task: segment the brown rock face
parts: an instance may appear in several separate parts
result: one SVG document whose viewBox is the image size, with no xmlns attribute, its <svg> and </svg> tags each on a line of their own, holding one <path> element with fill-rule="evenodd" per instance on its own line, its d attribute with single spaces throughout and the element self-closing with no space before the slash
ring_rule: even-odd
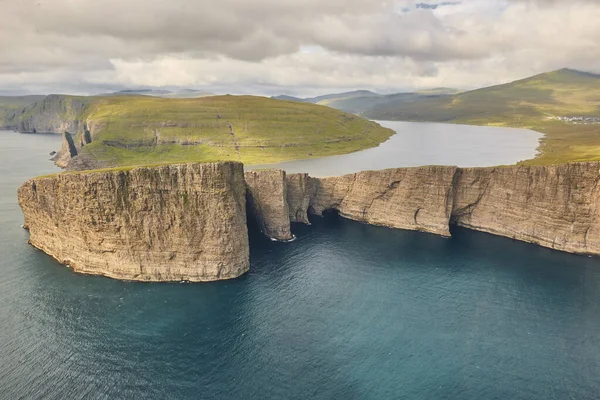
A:
<svg viewBox="0 0 600 400">
<path fill-rule="evenodd" d="M 453 222 L 460 226 L 537 244 L 559 250 L 576 253 L 593 254 L 600 254 L 600 163 L 578 163 L 552 166 L 480 168 L 459 169 L 455 185 L 452 218 Z"/>
<path fill-rule="evenodd" d="M 448 223 L 452 209 L 452 198 L 453 180 L 457 167 L 429 167 L 391 169 L 379 171 L 366 171 L 340 177 L 314 179 L 315 194 L 310 203 L 311 210 L 318 215 L 329 209 L 338 210 L 341 215 L 347 218 L 375 225 L 434 233 L 446 236 L 450 235 Z"/>
<path fill-rule="evenodd" d="M 225 163 L 176 165 L 118 171 L 100 171 L 75 174 L 62 174 L 30 180 L 19 189 L 19 198 L 32 244 L 78 272 L 101 275 L 122 279 L 150 281 L 206 281 L 238 277 L 249 269 L 249 250 L 246 220 L 246 202 L 266 235 L 277 240 L 291 240 L 290 221 L 308 223 L 307 213 L 320 215 L 327 210 L 337 210 L 344 217 L 371 224 L 448 235 L 450 223 L 568 252 L 600 255 L 600 163 L 582 163 L 552 166 L 479 168 L 435 167 L 405 168 L 363 172 L 340 177 L 312 178 L 305 174 L 287 175 L 281 170 L 263 170 L 244 173 L 242 163 Z"/>
<path fill-rule="evenodd" d="M 262 232 L 267 236 L 275 240 L 286 241 L 294 239 L 290 229 L 290 222 L 287 195 L 287 186 L 286 173 L 281 170 L 258 170 L 244 173 L 248 192 L 248 205 L 249 211 L 256 219 Z"/>
<path fill-rule="evenodd" d="M 291 220 L 305 222 L 303 209 L 320 216 L 324 210 L 337 210 L 343 217 L 371 224 L 448 235 L 450 223 L 469 228 L 536 244 L 555 249 L 575 253 L 600 255 L 600 163 L 576 163 L 554 166 L 474 168 L 438 167 L 402 168 L 379 171 L 369 171 L 339 177 L 313 178 L 300 174 L 288 176 L 288 200 Z"/>
<path fill-rule="evenodd" d="M 77 150 L 73 139 L 70 133 L 64 132 L 63 134 L 62 145 L 56 156 L 54 158 L 56 165 L 62 168 L 66 168 L 73 157 L 77 156 Z"/>
<path fill-rule="evenodd" d="M 307 173 L 299 173 L 287 175 L 287 199 L 290 221 L 309 224 L 308 215 L 308 210 L 310 206 L 311 197 L 314 197 L 314 188 L 313 179 L 309 177 Z"/>
<path fill-rule="evenodd" d="M 174 165 L 148 168 L 138 168 L 126 171 L 102 171 L 77 174 L 62 174 L 29 180 L 19 190 L 19 201 L 25 217 L 25 225 L 30 231 L 30 243 L 78 272 L 129 280 L 152 281 L 207 281 L 237 277 L 249 270 L 249 253 L 246 223 L 245 188 L 242 163 L 224 163 Z"/>
</svg>

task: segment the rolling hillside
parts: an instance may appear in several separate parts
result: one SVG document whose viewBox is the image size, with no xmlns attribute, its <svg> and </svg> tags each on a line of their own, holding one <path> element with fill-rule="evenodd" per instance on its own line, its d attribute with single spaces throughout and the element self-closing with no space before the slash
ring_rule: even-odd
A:
<svg viewBox="0 0 600 400">
<path fill-rule="evenodd" d="M 563 69 L 506 84 L 476 90 L 453 95 L 419 99 L 415 101 L 389 105 L 380 105 L 365 113 L 367 117 L 379 120 L 396 120 L 442 122 L 527 128 L 544 133 L 545 137 L 541 143 L 539 156 L 525 163 L 555 163 L 575 161 L 600 160 L 600 76 L 568 69 Z"/>
<path fill-rule="evenodd" d="M 237 160 L 247 163 L 268 163 L 286 160 L 343 154 L 375 146 L 389 138 L 393 132 L 363 118 L 329 108 L 307 103 L 299 103 L 249 96 L 221 96 L 190 99 L 167 99 L 143 96 L 96 97 L 80 116 L 79 131 L 75 139 L 80 156 L 102 161 L 106 165 L 119 166 L 189 161 Z"/>
</svg>

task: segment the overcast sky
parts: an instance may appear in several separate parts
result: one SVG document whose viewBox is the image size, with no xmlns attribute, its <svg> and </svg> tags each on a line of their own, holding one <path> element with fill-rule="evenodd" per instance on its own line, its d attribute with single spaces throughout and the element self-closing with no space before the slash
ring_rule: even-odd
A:
<svg viewBox="0 0 600 400">
<path fill-rule="evenodd" d="M 184 87 L 204 89 L 220 93 L 235 93 L 312 95 L 351 89 L 369 89 L 384 92 L 436 87 L 472 88 L 504 82 L 564 67 L 600 72 L 600 0 L 468 0 L 457 1 L 369 0 L 0 0 L 0 94 L 38 93 L 68 93 L 91 94 L 126 88 L 153 87 Z"/>
</svg>

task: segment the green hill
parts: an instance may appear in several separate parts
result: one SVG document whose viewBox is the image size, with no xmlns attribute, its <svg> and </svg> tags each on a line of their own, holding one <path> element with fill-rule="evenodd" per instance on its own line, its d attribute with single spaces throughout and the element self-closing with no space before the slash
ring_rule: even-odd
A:
<svg viewBox="0 0 600 400">
<path fill-rule="evenodd" d="M 526 163 L 554 163 L 574 161 L 600 160 L 600 76 L 568 69 L 562 69 L 506 84 L 475 90 L 454 95 L 425 98 L 410 102 L 377 106 L 365 114 L 369 118 L 380 120 L 397 120 L 443 122 L 528 128 L 544 133 L 539 156 Z"/>
<path fill-rule="evenodd" d="M 249 164 L 277 162 L 286 160 L 343 154 L 376 146 L 391 136 L 394 132 L 366 119 L 318 105 L 248 96 L 221 96 L 187 99 L 170 99 L 142 96 L 95 97 L 80 116 L 79 130 L 74 143 L 84 146 L 78 151 L 81 156 L 101 161 L 107 165 L 118 166 L 190 161 L 238 160 Z"/>
</svg>

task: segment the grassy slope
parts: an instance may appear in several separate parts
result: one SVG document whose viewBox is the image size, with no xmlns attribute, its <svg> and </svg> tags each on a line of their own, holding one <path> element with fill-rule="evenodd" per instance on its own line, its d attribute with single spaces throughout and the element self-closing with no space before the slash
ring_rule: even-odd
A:
<svg viewBox="0 0 600 400">
<path fill-rule="evenodd" d="M 222 96 L 191 99 L 169 99 L 127 96 L 96 98 L 82 117 L 92 126 L 93 143 L 84 147 L 83 151 L 112 165 L 127 166 L 171 162 L 235 160 L 249 164 L 268 163 L 286 160 L 342 154 L 375 146 L 390 137 L 394 132 L 365 119 L 325 107 L 312 104 L 283 101 L 251 96 Z"/>
<path fill-rule="evenodd" d="M 380 107 L 368 113 L 368 117 L 378 119 L 443 122 L 529 128 L 546 134 L 540 146 L 540 154 L 533 160 L 526 161 L 527 164 L 542 164 L 566 162 L 600 160 L 600 125 L 581 125 L 557 121 L 551 118 L 558 116 L 600 116 L 600 76 L 565 69 L 536 76 L 511 83 L 448 96 L 425 99 L 409 103 L 397 104 L 392 107 Z"/>
<path fill-rule="evenodd" d="M 0 96 L 0 127 L 12 126 L 12 121 L 11 117 L 16 113 L 20 113 L 23 109 L 29 105 L 34 103 L 39 100 L 41 100 L 46 96 L 40 95 L 38 96 L 34 95 L 29 96 Z"/>
</svg>

